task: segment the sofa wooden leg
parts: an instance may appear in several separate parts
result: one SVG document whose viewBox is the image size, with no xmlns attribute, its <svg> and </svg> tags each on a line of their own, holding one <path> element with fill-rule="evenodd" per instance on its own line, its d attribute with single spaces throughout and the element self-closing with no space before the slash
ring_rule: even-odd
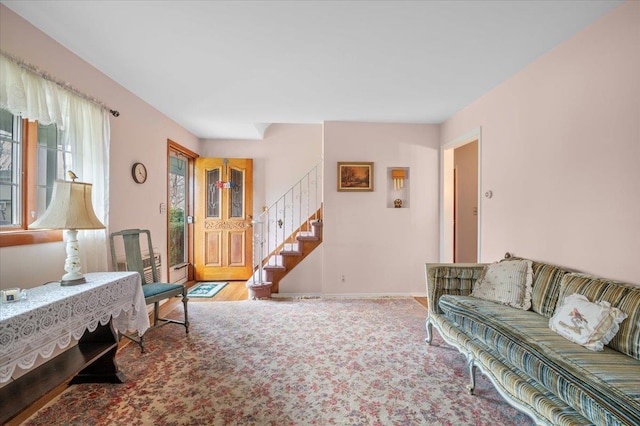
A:
<svg viewBox="0 0 640 426">
<path fill-rule="evenodd" d="M 432 324 L 429 317 L 428 316 L 425 322 L 426 334 L 425 342 L 430 345 L 432 341 L 432 335 L 433 337 L 432 330 Z"/>
<path fill-rule="evenodd" d="M 469 372 L 470 379 L 470 383 L 467 386 L 468 392 L 472 395 L 474 394 L 475 386 L 475 376 L 477 367 L 476 367 L 474 362 L 472 358 L 469 357 L 467 361 L 467 368 Z"/>
</svg>

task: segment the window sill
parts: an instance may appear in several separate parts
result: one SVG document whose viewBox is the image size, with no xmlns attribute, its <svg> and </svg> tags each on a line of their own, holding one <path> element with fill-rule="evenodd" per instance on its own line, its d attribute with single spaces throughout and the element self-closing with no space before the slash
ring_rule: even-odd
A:
<svg viewBox="0 0 640 426">
<path fill-rule="evenodd" d="M 58 230 L 21 230 L 19 231 L 14 231 L 0 232 L 0 248 L 13 246 L 37 244 L 62 241 L 62 231 Z"/>
</svg>

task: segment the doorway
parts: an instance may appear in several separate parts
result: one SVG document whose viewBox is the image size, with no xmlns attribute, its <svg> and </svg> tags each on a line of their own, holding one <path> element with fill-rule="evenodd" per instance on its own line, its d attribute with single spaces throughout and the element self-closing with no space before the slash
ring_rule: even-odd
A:
<svg viewBox="0 0 640 426">
<path fill-rule="evenodd" d="M 195 217 L 195 277 L 197 281 L 236 280 L 246 280 L 253 274 L 252 242 L 253 188 L 253 159 L 215 158 L 197 158 L 195 169 L 196 206 Z"/>
<path fill-rule="evenodd" d="M 453 199 L 454 205 L 454 240 L 453 263 L 477 263 L 478 213 L 478 142 L 475 140 L 454 149 L 454 195 Z"/>
<path fill-rule="evenodd" d="M 481 259 L 481 214 L 480 201 L 481 157 L 481 133 L 479 128 L 441 147 L 441 230 L 440 258 L 442 262 L 449 263 L 455 262 L 466 263 L 475 263 Z"/>
<path fill-rule="evenodd" d="M 168 208 L 167 215 L 167 237 L 168 269 L 169 283 L 184 283 L 193 279 L 193 199 L 193 185 L 194 163 L 198 155 L 174 142 L 168 139 L 168 158 L 167 204 Z"/>
</svg>

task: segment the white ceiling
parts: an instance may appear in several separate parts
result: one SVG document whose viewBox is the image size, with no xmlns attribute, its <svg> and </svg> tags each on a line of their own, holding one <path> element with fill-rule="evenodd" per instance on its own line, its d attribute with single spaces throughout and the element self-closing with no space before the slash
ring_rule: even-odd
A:
<svg viewBox="0 0 640 426">
<path fill-rule="evenodd" d="M 268 123 L 318 123 L 331 120 L 346 121 L 440 123 L 616 6 L 622 1 L 573 0 L 491 1 L 61 1 L 6 1 L 2 3 L 200 138 L 261 138 Z"/>
</svg>

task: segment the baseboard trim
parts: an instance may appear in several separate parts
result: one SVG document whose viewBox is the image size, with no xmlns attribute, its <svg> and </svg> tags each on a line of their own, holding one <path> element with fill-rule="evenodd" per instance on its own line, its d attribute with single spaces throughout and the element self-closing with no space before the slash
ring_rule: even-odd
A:
<svg viewBox="0 0 640 426">
<path fill-rule="evenodd" d="M 282 298 L 350 298 L 354 299 L 373 298 L 403 298 L 426 297 L 426 293 L 274 293 L 270 296 L 275 299 Z"/>
</svg>

